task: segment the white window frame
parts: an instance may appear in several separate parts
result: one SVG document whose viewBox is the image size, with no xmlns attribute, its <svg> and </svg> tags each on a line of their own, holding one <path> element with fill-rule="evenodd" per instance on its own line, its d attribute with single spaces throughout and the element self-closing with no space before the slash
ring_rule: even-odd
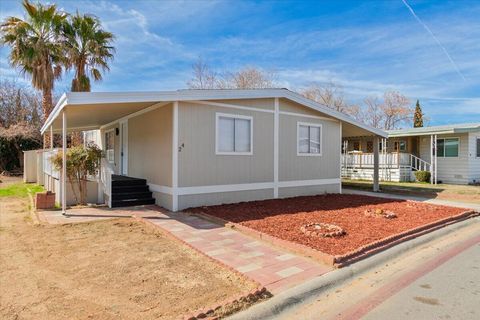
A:
<svg viewBox="0 0 480 320">
<path fill-rule="evenodd" d="M 297 122 L 297 135 L 296 139 L 297 149 L 297 156 L 322 156 L 323 148 L 322 139 L 323 141 L 323 128 L 322 124 L 315 123 L 301 122 Z M 303 126 L 316 127 L 320 129 L 320 138 L 319 145 L 320 143 L 319 149 L 320 153 L 301 153 L 300 150 L 300 139 L 299 141 L 300 135 L 300 126 Z"/>
<path fill-rule="evenodd" d="M 115 128 L 114 128 L 104 131 L 104 136 L 105 144 L 104 142 L 105 150 L 105 154 L 106 160 L 110 163 L 114 164 L 115 162 Z M 113 149 L 106 149 L 107 147 L 107 133 L 111 133 L 109 132 L 113 132 L 114 139 L 113 144 Z M 113 150 L 113 160 L 109 160 L 108 157 L 108 150 Z"/>
<path fill-rule="evenodd" d="M 216 155 L 253 155 L 253 117 L 251 116 L 242 115 L 225 113 L 216 113 L 215 134 L 215 149 Z M 235 119 L 241 119 L 250 121 L 250 152 L 227 152 L 219 150 L 219 121 L 220 117 Z"/>
<path fill-rule="evenodd" d="M 437 148 L 438 140 L 444 140 L 444 141 L 447 139 L 457 139 L 458 141 L 458 151 L 457 156 L 453 157 L 454 156 L 450 156 L 446 157 L 445 154 L 445 142 L 444 143 L 444 149 L 443 156 L 440 156 L 434 155 L 438 158 L 459 158 L 460 156 L 461 145 L 461 141 L 460 137 L 446 137 L 442 138 L 437 138 L 435 142 L 435 148 Z M 437 150 L 435 150 L 435 154 L 437 154 Z"/>
</svg>

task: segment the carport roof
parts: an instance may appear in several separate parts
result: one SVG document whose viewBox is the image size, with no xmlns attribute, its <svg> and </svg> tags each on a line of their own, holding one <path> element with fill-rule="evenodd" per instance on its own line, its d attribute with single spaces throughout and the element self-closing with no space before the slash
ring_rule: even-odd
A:
<svg viewBox="0 0 480 320">
<path fill-rule="evenodd" d="M 436 134 L 446 134 L 463 133 L 475 131 L 480 131 L 480 123 L 464 123 L 462 124 L 455 124 L 436 126 L 424 127 L 410 128 L 406 129 L 392 130 L 388 131 L 389 137 L 397 137 L 416 136 Z"/>
<path fill-rule="evenodd" d="M 175 101 L 194 101 L 240 99 L 279 98 L 285 98 L 320 112 L 329 117 L 337 119 L 342 122 L 343 137 L 374 135 L 388 137 L 385 131 L 368 126 L 346 115 L 315 102 L 287 89 L 246 89 L 196 90 L 187 89 L 187 90 L 147 92 L 71 92 L 63 94 L 41 129 L 42 134 L 51 126 L 57 132 L 61 127 L 61 111 L 68 107 L 68 130 L 93 130 L 139 111 L 144 110 L 155 105 L 169 103 Z"/>
</svg>

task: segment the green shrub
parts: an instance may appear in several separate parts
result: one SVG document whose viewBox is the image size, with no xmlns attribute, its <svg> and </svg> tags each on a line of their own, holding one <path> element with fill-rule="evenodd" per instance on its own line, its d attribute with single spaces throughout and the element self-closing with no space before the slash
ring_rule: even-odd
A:
<svg viewBox="0 0 480 320">
<path fill-rule="evenodd" d="M 416 180 L 419 182 L 429 182 L 431 177 L 431 173 L 428 171 L 416 171 L 415 174 Z"/>
<path fill-rule="evenodd" d="M 94 176 L 98 174 L 100 167 L 100 163 L 102 156 L 102 150 L 94 144 L 90 144 L 86 147 L 80 145 L 72 147 L 67 150 L 66 169 L 67 177 L 71 184 L 74 197 L 75 197 L 77 204 L 86 204 L 87 190 L 87 176 Z M 63 154 L 61 150 L 50 159 L 55 168 L 59 171 L 62 171 L 63 161 Z M 80 192 L 78 197 L 74 185 L 75 184 Z"/>
</svg>

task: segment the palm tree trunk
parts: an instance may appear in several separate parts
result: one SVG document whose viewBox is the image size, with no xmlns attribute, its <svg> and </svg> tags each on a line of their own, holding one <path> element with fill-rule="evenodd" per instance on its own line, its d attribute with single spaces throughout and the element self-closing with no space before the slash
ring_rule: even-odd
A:
<svg viewBox="0 0 480 320">
<path fill-rule="evenodd" d="M 42 101 L 43 119 L 44 124 L 52 110 L 52 92 L 50 88 L 44 88 L 42 94 Z M 49 136 L 49 134 L 44 134 L 43 139 L 43 147 L 45 148 L 49 148 L 50 144 L 50 139 L 54 138 Z"/>
</svg>

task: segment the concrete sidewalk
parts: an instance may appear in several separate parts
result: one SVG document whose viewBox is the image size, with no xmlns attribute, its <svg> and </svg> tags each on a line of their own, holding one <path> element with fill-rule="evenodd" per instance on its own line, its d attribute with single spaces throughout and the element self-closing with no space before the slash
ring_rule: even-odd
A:
<svg viewBox="0 0 480 320">
<path fill-rule="evenodd" d="M 480 212 L 480 204 L 452 201 L 448 200 L 434 199 L 419 197 L 403 195 L 381 192 L 375 192 L 360 190 L 355 189 L 343 188 L 341 193 L 348 194 L 354 194 L 386 198 L 392 199 L 409 200 L 424 202 L 432 204 L 463 208 L 470 209 Z"/>
</svg>

